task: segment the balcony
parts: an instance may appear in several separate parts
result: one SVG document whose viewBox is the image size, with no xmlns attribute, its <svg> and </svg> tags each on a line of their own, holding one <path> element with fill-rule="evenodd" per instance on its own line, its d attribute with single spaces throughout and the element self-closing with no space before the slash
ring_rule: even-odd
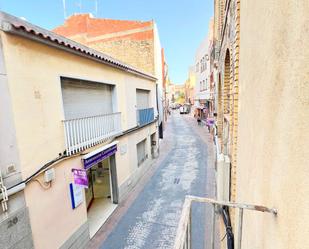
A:
<svg viewBox="0 0 309 249">
<path fill-rule="evenodd" d="M 137 112 L 137 124 L 138 126 L 142 126 L 152 122 L 154 119 L 154 108 L 147 108 L 145 109 L 138 109 Z"/>
<path fill-rule="evenodd" d="M 112 138 L 121 133 L 121 113 L 113 113 L 107 114 L 73 119 L 65 120 L 63 121 L 65 133 L 65 140 L 67 155 L 71 155 L 79 152 L 96 145 L 104 142 Z"/>
</svg>

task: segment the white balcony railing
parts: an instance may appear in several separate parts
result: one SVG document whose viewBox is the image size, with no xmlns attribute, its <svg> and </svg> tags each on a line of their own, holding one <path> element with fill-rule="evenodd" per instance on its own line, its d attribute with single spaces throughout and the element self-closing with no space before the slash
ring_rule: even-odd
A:
<svg viewBox="0 0 309 249">
<path fill-rule="evenodd" d="M 63 121 L 64 125 L 65 135 L 65 139 L 67 155 L 71 155 L 79 152 L 84 150 L 88 148 L 104 142 L 112 138 L 121 133 L 121 113 L 112 113 L 110 114 L 106 114 L 88 117 L 72 119 Z"/>
</svg>

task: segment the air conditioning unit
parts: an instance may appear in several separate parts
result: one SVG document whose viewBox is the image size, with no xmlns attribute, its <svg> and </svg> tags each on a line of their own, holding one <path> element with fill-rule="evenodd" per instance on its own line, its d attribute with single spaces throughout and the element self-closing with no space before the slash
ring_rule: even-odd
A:
<svg viewBox="0 0 309 249">
<path fill-rule="evenodd" d="M 229 201 L 230 191 L 230 160 L 228 156 L 221 154 L 220 154 L 217 159 L 217 200 L 222 201 Z"/>
</svg>

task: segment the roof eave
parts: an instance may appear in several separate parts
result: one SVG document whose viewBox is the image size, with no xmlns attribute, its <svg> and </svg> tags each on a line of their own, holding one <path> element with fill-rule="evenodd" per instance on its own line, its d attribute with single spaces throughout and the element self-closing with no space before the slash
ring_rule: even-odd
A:
<svg viewBox="0 0 309 249">
<path fill-rule="evenodd" d="M 145 73 L 131 66 L 121 62 L 109 56 L 90 48 L 49 31 L 43 29 L 39 27 L 35 26 L 15 17 L 9 15 L 5 13 L 1 12 L 1 24 L 0 29 L 5 32 L 10 34 L 19 36 L 53 47 L 63 50 L 70 53 L 90 59 L 98 62 L 118 69 L 152 81 L 157 81 L 157 78 L 150 74 Z M 11 21 L 7 19 L 12 19 Z M 18 24 L 15 22 L 18 21 Z"/>
</svg>

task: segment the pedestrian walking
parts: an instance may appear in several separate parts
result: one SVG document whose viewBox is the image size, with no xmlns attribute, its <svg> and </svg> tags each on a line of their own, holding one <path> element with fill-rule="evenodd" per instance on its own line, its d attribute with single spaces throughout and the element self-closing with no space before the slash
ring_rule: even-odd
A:
<svg viewBox="0 0 309 249">
<path fill-rule="evenodd" d="M 200 127 L 201 124 L 201 118 L 199 114 L 197 116 L 197 122 Z"/>
</svg>

